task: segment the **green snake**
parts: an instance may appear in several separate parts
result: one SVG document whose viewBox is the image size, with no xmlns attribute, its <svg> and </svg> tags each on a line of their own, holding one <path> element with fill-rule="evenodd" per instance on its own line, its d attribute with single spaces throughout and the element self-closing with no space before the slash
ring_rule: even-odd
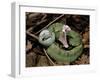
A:
<svg viewBox="0 0 100 80">
<path fill-rule="evenodd" d="M 66 35 L 66 37 L 68 41 L 68 43 L 67 42 L 66 40 L 65 40 L 60 43 L 64 43 L 62 42 L 66 41 L 66 44 L 68 44 L 68 46 L 64 48 L 63 47 L 65 46 L 61 46 L 63 45 L 59 43 L 59 37 L 62 36 L 63 32 L 62 33 L 62 29 L 64 25 L 65 24 L 59 23 L 55 23 L 50 26 L 49 27 L 47 30 L 43 30 L 40 34 L 39 37 L 39 41 L 42 45 L 47 46 L 47 50 L 46 50 L 49 56 L 53 58 L 55 60 L 59 62 L 59 61 L 62 62 L 70 62 L 68 63 L 75 61 L 81 54 L 83 50 L 82 39 L 79 33 L 75 32 L 74 30 L 70 30 L 65 33 Z M 63 37 L 62 40 L 64 39 Z"/>
</svg>

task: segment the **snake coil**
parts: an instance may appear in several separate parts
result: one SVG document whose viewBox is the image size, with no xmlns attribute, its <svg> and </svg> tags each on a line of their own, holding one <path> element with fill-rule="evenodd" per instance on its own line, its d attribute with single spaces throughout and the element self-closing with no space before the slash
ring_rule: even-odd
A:
<svg viewBox="0 0 100 80">
<path fill-rule="evenodd" d="M 47 51 L 48 55 L 54 59 L 54 60 L 62 62 L 70 62 L 68 63 L 75 61 L 81 54 L 83 50 L 82 39 L 79 33 L 76 32 L 72 30 L 67 33 L 66 35 L 68 38 L 68 42 L 70 46 L 68 46 L 72 48 L 67 50 L 66 50 L 58 46 L 60 45 L 60 44 L 54 41 L 57 41 L 59 38 L 63 25 L 64 24 L 59 23 L 55 23 L 53 24 L 50 26 L 49 26 L 48 30 L 44 30 L 40 33 L 39 37 L 39 41 L 42 45 L 47 46 L 48 46 Z"/>
</svg>

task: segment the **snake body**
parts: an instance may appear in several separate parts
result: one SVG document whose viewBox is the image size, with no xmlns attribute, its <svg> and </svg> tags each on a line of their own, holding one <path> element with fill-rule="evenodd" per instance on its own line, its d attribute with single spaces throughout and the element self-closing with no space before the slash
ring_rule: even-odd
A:
<svg viewBox="0 0 100 80">
<path fill-rule="evenodd" d="M 68 32 L 67 32 L 66 36 L 68 37 L 69 49 L 67 49 L 67 50 L 62 48 L 62 47 L 59 46 L 60 44 L 54 41 L 58 41 L 60 34 L 62 31 L 61 32 L 63 24 L 61 23 L 56 23 L 52 24 L 51 26 L 49 26 L 48 30 L 50 33 L 54 33 L 52 34 L 56 36 L 52 36 L 56 38 L 51 38 L 54 39 L 50 41 L 52 42 L 44 43 L 48 46 L 47 51 L 48 55 L 54 59 L 54 60 L 62 62 L 69 62 L 69 63 L 74 61 L 79 57 L 83 50 L 82 39 L 79 33 L 76 32 L 72 30 Z M 49 45 L 46 44 L 50 43 L 49 44 Z"/>
</svg>

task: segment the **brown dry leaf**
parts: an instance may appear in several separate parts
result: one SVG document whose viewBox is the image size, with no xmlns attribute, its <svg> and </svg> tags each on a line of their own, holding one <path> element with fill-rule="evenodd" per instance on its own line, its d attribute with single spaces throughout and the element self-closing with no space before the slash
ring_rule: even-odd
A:
<svg viewBox="0 0 100 80">
<path fill-rule="evenodd" d="M 89 40 L 89 31 L 88 31 L 84 33 L 83 34 L 83 42 L 84 44 L 88 42 Z"/>
<path fill-rule="evenodd" d="M 36 18 L 41 14 L 39 13 L 33 13 L 29 15 L 29 19 Z"/>
<path fill-rule="evenodd" d="M 83 33 L 83 39 L 82 39 L 84 46 L 84 48 L 88 48 L 89 46 L 89 31 L 85 31 L 87 32 Z"/>
<path fill-rule="evenodd" d="M 42 13 L 30 13 L 28 16 L 27 14 L 29 13 L 26 14 L 27 16 L 27 20 L 26 21 L 27 26 L 33 26 L 40 22 L 47 17 L 46 14 Z"/>
<path fill-rule="evenodd" d="M 32 21 L 36 22 L 37 19 L 40 14 L 41 13 L 30 13 L 27 17 L 26 25 L 27 24 L 28 26 L 32 26 L 36 23 L 32 23 L 34 22 Z"/>
<path fill-rule="evenodd" d="M 39 48 L 35 47 L 37 48 L 33 48 L 33 51 L 38 54 L 43 55 L 44 55 L 43 51 Z"/>
<path fill-rule="evenodd" d="M 80 58 L 76 61 L 74 62 L 77 64 L 89 64 L 89 57 L 86 55 L 84 54 L 80 57 L 82 58 Z"/>
<path fill-rule="evenodd" d="M 47 58 L 45 57 L 47 56 L 40 56 L 38 61 L 37 66 L 49 66 L 49 62 Z"/>
<path fill-rule="evenodd" d="M 28 53 L 30 54 L 26 54 L 26 67 L 32 67 L 36 65 L 36 61 L 37 55 L 33 52 Z"/>
<path fill-rule="evenodd" d="M 32 45 L 30 41 L 28 41 L 26 47 L 26 51 L 30 50 L 32 47 Z"/>
</svg>

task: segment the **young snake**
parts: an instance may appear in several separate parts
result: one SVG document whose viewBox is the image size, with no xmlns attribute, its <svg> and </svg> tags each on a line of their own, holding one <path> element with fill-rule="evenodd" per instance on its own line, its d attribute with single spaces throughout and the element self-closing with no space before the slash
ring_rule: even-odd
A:
<svg viewBox="0 0 100 80">
<path fill-rule="evenodd" d="M 39 37 L 39 41 L 42 45 L 47 46 L 48 46 L 47 51 L 48 55 L 54 59 L 55 60 L 59 62 L 59 61 L 62 62 L 70 62 L 68 63 L 75 61 L 81 54 L 83 50 L 82 39 L 79 33 L 76 32 L 72 30 L 67 31 L 66 34 L 67 40 L 62 41 L 61 43 L 64 45 L 65 43 L 64 41 L 66 41 L 66 45 L 68 44 L 68 46 L 64 48 L 63 47 L 65 46 L 63 46 L 57 42 L 60 41 L 59 38 L 63 32 L 62 33 L 62 29 L 64 25 L 65 24 L 59 23 L 55 23 L 53 24 L 50 26 L 49 26 L 48 30 L 45 30 L 40 33 Z M 45 33 L 45 35 L 42 34 Z M 67 42 L 68 39 L 68 43 Z M 45 39 L 47 40 L 44 40 Z"/>
</svg>

